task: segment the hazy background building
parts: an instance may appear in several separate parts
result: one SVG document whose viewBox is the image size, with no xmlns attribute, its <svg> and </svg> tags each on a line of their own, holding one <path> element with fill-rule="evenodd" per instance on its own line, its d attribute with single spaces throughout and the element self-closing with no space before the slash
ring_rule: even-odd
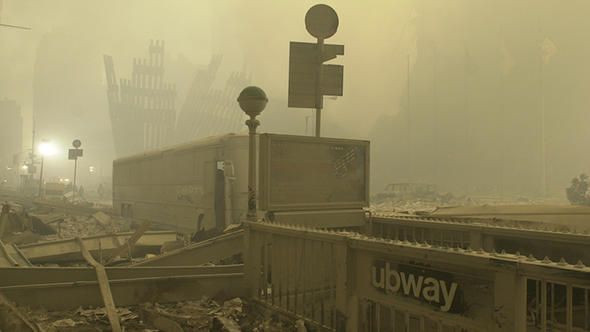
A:
<svg viewBox="0 0 590 332">
<path fill-rule="evenodd" d="M 398 114 L 383 114 L 372 131 L 374 146 L 373 159 L 377 181 L 411 181 L 435 183 L 448 190 L 472 194 L 551 196 L 563 195 L 563 188 L 574 175 L 588 169 L 589 155 L 583 151 L 590 135 L 587 126 L 590 119 L 588 91 L 590 85 L 588 61 L 580 61 L 589 56 L 590 48 L 583 40 L 589 24 L 578 14 L 590 10 L 590 3 L 576 1 L 554 7 L 550 2 L 472 1 L 446 2 L 422 1 L 416 5 L 416 16 L 412 23 L 415 33 L 416 53 L 408 52 L 404 76 L 406 84 L 400 97 Z"/>
<path fill-rule="evenodd" d="M 22 160 L 26 155 L 23 149 L 22 136 L 22 124 L 23 122 L 19 106 L 16 101 L 7 99 L 0 99 L 0 124 L 1 128 L 0 133 L 0 181 L 8 181 L 11 185 L 15 185 L 18 181 L 18 177 L 20 170 Z"/>
<path fill-rule="evenodd" d="M 325 42 L 345 45 L 345 55 L 336 61 L 344 66 L 344 96 L 335 100 L 326 99 L 323 115 L 323 135 L 372 139 L 372 191 L 377 192 L 390 182 L 425 182 L 437 184 L 440 189 L 461 193 L 490 195 L 561 196 L 571 177 L 590 170 L 586 149 L 588 116 L 590 80 L 588 60 L 590 49 L 584 42 L 588 23 L 583 14 L 590 9 L 588 2 L 510 1 L 459 0 L 454 2 L 430 0 L 385 2 L 375 1 L 325 1 L 340 14 L 339 33 Z M 214 108 L 227 110 L 228 118 L 239 131 L 240 115 L 233 115 L 235 97 L 211 97 L 227 90 L 233 72 L 248 78 L 248 82 L 265 88 L 271 103 L 260 118 L 260 131 L 311 135 L 313 111 L 286 108 L 289 41 L 314 41 L 302 24 L 305 13 L 316 1 L 279 2 L 270 0 L 248 1 L 106 1 L 87 3 L 71 0 L 51 2 L 5 0 L 2 20 L 33 27 L 33 31 L 0 30 L 0 92 L 21 102 L 25 126 L 25 146 L 30 145 L 33 109 L 39 138 L 51 138 L 63 147 L 64 155 L 48 162 L 47 173 L 58 176 L 72 171 L 64 153 L 73 138 L 81 138 L 86 155 L 81 160 L 81 178 L 91 165 L 108 175 L 115 151 L 106 93 L 107 86 L 102 55 L 107 53 L 117 60 L 117 73 L 132 73 L 132 58 L 145 53 L 146 45 L 151 39 L 166 40 L 164 80 L 177 85 L 175 142 L 198 137 L 197 127 L 210 120 L 186 121 L 215 115 Z M 206 75 L 213 65 L 215 77 L 206 91 L 192 85 L 198 75 Z M 204 106 L 207 100 L 217 99 L 215 107 Z M 215 68 L 215 56 L 222 58 Z"/>
<path fill-rule="evenodd" d="M 131 78 L 125 78 L 117 79 L 113 58 L 108 55 L 104 55 L 105 67 L 105 72 L 107 79 L 107 92 L 113 140 L 117 156 L 122 157 L 167 146 L 173 143 L 176 118 L 176 89 L 174 84 L 167 83 L 164 79 L 165 67 L 165 47 L 163 41 L 150 41 L 147 58 L 142 57 L 133 59 Z"/>
</svg>

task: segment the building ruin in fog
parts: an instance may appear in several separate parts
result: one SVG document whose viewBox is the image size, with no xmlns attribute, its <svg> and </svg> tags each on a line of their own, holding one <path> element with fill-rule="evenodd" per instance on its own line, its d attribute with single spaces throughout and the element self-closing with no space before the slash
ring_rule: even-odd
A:
<svg viewBox="0 0 590 332">
<path fill-rule="evenodd" d="M 218 74 L 222 61 L 222 55 L 216 55 L 211 58 L 209 65 L 205 68 L 198 70 L 189 89 L 186 99 L 179 114 L 176 129 L 176 142 L 183 142 L 199 138 L 239 131 L 243 126 L 243 113 L 235 102 L 236 97 L 244 86 L 248 86 L 251 80 L 250 76 L 242 71 L 232 71 L 221 89 L 214 87 L 215 81 L 219 79 Z"/>
<path fill-rule="evenodd" d="M 107 83 L 109 108 L 116 154 L 120 157 L 164 146 L 172 142 L 176 115 L 175 107 L 176 87 L 163 81 L 164 69 L 164 41 L 151 41 L 148 51 L 148 58 L 134 58 L 131 79 L 121 79 L 117 81 L 112 56 L 104 55 Z"/>
<path fill-rule="evenodd" d="M 19 164 L 23 156 L 22 155 L 23 146 L 22 139 L 23 132 L 22 131 L 23 123 L 20 106 L 13 100 L 4 99 L 0 101 L 0 123 L 4 125 L 0 131 L 0 173 L 2 180 L 7 179 L 15 179 L 19 169 Z"/>
<path fill-rule="evenodd" d="M 416 55 L 399 54 L 405 64 L 396 72 L 408 79 L 400 95 L 401 102 L 393 107 L 400 112 L 378 121 L 371 135 L 375 151 L 375 176 L 382 182 L 425 182 L 438 184 L 441 189 L 459 193 L 495 195 L 562 196 L 571 178 L 585 171 L 590 160 L 583 145 L 590 137 L 587 125 L 589 119 L 587 91 L 590 86 L 590 67 L 584 59 L 590 57 L 590 48 L 584 41 L 580 31 L 588 31 L 588 20 L 568 20 L 567 24 L 555 19 L 556 11 L 564 17 L 575 17 L 590 8 L 586 2 L 559 7 L 536 3 L 497 2 L 483 6 L 481 1 L 461 1 L 453 6 L 431 2 L 418 5 L 416 18 L 411 22 L 415 31 Z M 521 15 L 524 8 L 530 15 Z M 406 56 L 410 65 L 406 69 Z"/>
</svg>

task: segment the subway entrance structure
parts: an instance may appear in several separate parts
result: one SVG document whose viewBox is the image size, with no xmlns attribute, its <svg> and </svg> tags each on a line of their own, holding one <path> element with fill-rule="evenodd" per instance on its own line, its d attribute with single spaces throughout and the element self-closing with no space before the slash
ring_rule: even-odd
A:
<svg viewBox="0 0 590 332">
<path fill-rule="evenodd" d="M 254 141 L 257 146 L 256 165 L 257 209 L 254 221 L 247 221 L 249 193 L 248 187 L 248 136 L 227 135 L 114 161 L 114 207 L 129 218 L 151 221 L 186 233 L 205 232 L 207 240 L 137 265 L 144 266 L 198 264 L 239 254 L 243 257 L 239 280 L 233 281 L 240 295 L 246 294 L 257 303 L 279 313 L 300 319 L 320 330 L 345 331 L 590 331 L 590 269 L 587 265 L 588 243 L 584 234 L 540 230 L 517 226 L 497 220 L 486 224 L 460 219 L 405 217 L 369 213 L 369 192 L 370 146 L 368 141 L 258 133 Z M 516 252 L 510 244 L 519 241 L 544 241 L 545 247 L 529 252 Z M 566 253 L 565 258 L 556 258 L 568 242 L 577 249 Z M 227 227 L 242 230 L 230 232 Z"/>
<path fill-rule="evenodd" d="M 425 242 L 412 242 L 371 237 L 360 234 L 312 229 L 298 226 L 272 225 L 261 223 L 248 223 L 246 227 L 247 255 L 245 273 L 252 297 L 268 306 L 302 317 L 310 322 L 327 330 L 344 331 L 589 331 L 590 269 L 584 265 L 517 255 L 431 245 Z"/>
</svg>

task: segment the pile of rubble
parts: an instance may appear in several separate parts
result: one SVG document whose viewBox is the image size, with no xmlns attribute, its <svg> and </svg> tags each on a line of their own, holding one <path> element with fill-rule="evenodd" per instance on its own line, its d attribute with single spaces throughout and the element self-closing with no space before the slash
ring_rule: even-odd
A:
<svg viewBox="0 0 590 332">
<path fill-rule="evenodd" d="M 131 227 L 130 222 L 122 218 L 114 218 L 102 212 L 97 212 L 90 216 L 80 215 L 72 215 L 64 216 L 63 219 L 56 223 L 57 231 L 56 237 L 61 238 L 67 238 L 84 237 L 102 234 L 111 234 L 130 231 Z M 44 236 L 43 240 L 51 240 L 55 238 L 54 236 Z"/>
<path fill-rule="evenodd" d="M 148 231 L 150 224 L 132 225 L 130 221 L 95 209 L 84 212 L 73 208 L 23 207 L 17 204 L 4 204 L 0 219 L 0 268 L 4 273 L 0 283 L 0 331 L 140 331 L 144 332 L 167 331 L 302 331 L 293 320 L 273 314 L 259 306 L 246 302 L 239 297 L 231 298 L 227 296 L 244 296 L 241 261 L 242 229 L 229 229 L 210 240 L 194 243 L 172 231 Z M 211 246 L 226 246 L 218 251 Z"/>
<path fill-rule="evenodd" d="M 204 296 L 200 301 L 188 301 L 168 304 L 148 303 L 132 307 L 116 308 L 120 320 L 122 329 L 128 332 L 145 332 L 168 331 L 174 332 L 187 331 L 224 331 L 228 332 L 249 331 L 269 332 L 290 331 L 298 331 L 296 326 L 302 324 L 275 315 L 269 316 L 267 312 L 260 311 L 258 307 L 244 301 L 240 298 L 234 298 L 220 303 Z M 110 331 L 110 326 L 106 311 L 104 307 L 98 308 L 78 308 L 78 310 L 49 312 L 41 309 L 33 310 L 22 308 L 17 309 L 28 318 L 28 323 L 42 331 L 50 332 L 75 331 Z M 14 331 L 27 330 L 24 322 L 5 314 L 1 318 L 5 321 L 12 318 Z"/>
<path fill-rule="evenodd" d="M 372 200 L 371 207 L 372 211 L 384 213 L 399 213 L 417 215 L 429 214 L 438 208 L 443 207 L 469 206 L 500 205 L 537 205 L 546 204 L 548 200 L 526 198 L 524 197 L 508 197 L 506 198 L 488 197 L 456 196 L 447 193 L 443 194 L 436 194 L 439 196 L 430 196 L 426 197 L 422 196 L 408 197 L 381 196 Z"/>
</svg>

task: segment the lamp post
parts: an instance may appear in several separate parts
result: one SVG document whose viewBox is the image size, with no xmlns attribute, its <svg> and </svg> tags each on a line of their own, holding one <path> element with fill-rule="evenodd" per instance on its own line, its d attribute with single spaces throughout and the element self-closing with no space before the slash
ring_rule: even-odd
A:
<svg viewBox="0 0 590 332">
<path fill-rule="evenodd" d="M 39 189 L 38 196 L 42 198 L 43 180 L 44 162 L 44 158 L 47 156 L 53 155 L 55 152 L 55 148 L 50 142 L 46 140 L 42 140 L 42 141 L 39 145 L 38 149 L 41 156 L 40 176 L 39 181 Z"/>
<path fill-rule="evenodd" d="M 254 86 L 249 86 L 242 90 L 237 100 L 241 108 L 250 118 L 245 123 L 249 129 L 249 162 L 248 185 L 248 209 L 247 218 L 251 221 L 256 221 L 257 212 L 256 199 L 256 129 L 260 123 L 256 118 L 264 109 L 268 101 L 268 98 L 263 90 Z"/>
</svg>

